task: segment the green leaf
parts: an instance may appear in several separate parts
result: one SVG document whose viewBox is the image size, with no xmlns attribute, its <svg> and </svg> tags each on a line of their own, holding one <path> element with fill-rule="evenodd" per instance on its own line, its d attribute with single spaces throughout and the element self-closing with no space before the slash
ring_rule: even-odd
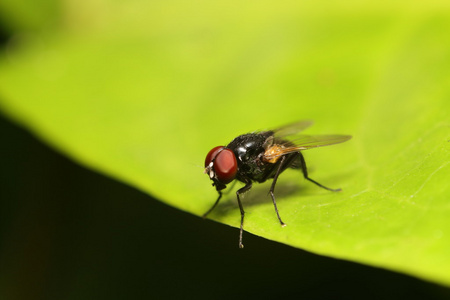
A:
<svg viewBox="0 0 450 300">
<path fill-rule="evenodd" d="M 428 2 L 416 8 L 405 1 L 402 5 L 386 7 L 381 4 L 362 5 L 357 2 L 345 6 L 328 2 L 312 4 L 289 2 L 282 5 L 264 1 L 256 3 L 194 1 L 148 2 L 135 0 L 127 2 L 81 2 L 62 14 L 65 21 L 58 30 L 31 37 L 7 48 L 0 58 L 0 90 L 2 110 L 53 146 L 84 165 L 137 187 L 170 205 L 200 216 L 215 202 L 217 195 L 203 169 L 204 157 L 212 147 L 226 144 L 239 134 L 274 127 L 302 119 L 314 119 L 316 125 L 307 131 L 312 134 L 352 134 L 354 139 L 343 144 L 304 152 L 312 178 L 327 186 L 344 189 L 339 193 L 331 193 L 303 180 L 299 171 L 287 171 L 280 177 L 276 192 L 279 211 L 287 226 L 281 229 L 267 193 L 271 182 L 257 185 L 244 197 L 245 229 L 260 236 L 313 252 L 395 270 L 450 286 L 450 238 L 449 169 L 450 17 L 437 3 Z M 210 216 L 213 220 L 239 227 L 240 216 L 234 193 L 230 191 Z"/>
</svg>

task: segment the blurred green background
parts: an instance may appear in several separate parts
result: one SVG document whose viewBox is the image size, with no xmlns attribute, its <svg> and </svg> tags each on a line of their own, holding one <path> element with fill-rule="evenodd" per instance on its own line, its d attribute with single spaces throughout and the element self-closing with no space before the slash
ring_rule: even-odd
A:
<svg viewBox="0 0 450 300">
<path fill-rule="evenodd" d="M 448 194 L 450 63 L 449 14 L 445 2 L 410 3 L 308 2 L 290 1 L 277 6 L 268 1 L 249 2 L 167 1 L 0 1 L 0 6 L 2 40 L 0 58 L 0 109 L 17 126 L 2 118 L 2 170 L 0 219 L 0 298 L 12 299 L 188 298 L 300 297 L 318 299 L 361 297 L 377 299 L 422 298 L 447 299 L 450 290 L 402 275 L 323 257 L 244 234 L 245 252 L 237 249 L 237 230 L 193 216 L 202 214 L 212 203 L 216 195 L 202 171 L 201 163 L 210 147 L 226 143 L 239 133 L 276 126 L 300 119 L 314 119 L 316 124 L 310 133 L 338 133 L 355 135 L 351 142 L 305 154 L 316 181 L 345 189 L 341 194 L 323 193 L 306 184 L 297 185 L 298 173 L 287 172 L 279 186 L 282 217 L 289 225 L 281 231 L 275 219 L 272 204 L 264 199 L 268 185 L 256 186 L 243 203 L 247 210 L 246 229 L 255 234 L 309 251 L 396 270 L 448 285 L 450 233 Z M 236 227 L 240 219 L 232 192 L 210 218 Z M 75 165 L 72 160 L 117 180 L 108 179 Z M 65 159 L 37 141 L 35 136 L 69 157 Z M 118 182 L 125 182 L 142 193 Z"/>
</svg>

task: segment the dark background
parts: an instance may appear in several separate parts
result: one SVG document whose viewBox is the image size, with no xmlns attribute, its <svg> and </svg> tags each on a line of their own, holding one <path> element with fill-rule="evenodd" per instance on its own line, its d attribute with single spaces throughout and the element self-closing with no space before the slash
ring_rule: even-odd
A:
<svg viewBox="0 0 450 300">
<path fill-rule="evenodd" d="M 86 299 L 201 298 L 267 299 L 284 297 L 310 299 L 450 299 L 450 289 L 389 271 L 319 256 L 260 238 L 245 233 L 246 248 L 242 250 L 237 247 L 238 230 L 182 212 L 167 206 L 133 188 L 81 167 L 43 144 L 28 132 L 0 116 L 0 299 Z M 8 37 L 0 27 L 0 43 L 4 44 Z"/>
</svg>

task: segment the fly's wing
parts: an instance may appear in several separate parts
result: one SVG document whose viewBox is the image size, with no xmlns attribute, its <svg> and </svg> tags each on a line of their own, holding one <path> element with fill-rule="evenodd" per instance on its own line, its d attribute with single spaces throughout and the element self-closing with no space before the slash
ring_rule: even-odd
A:
<svg viewBox="0 0 450 300">
<path fill-rule="evenodd" d="M 352 136 L 348 135 L 300 135 L 295 137 L 291 140 L 286 142 L 289 144 L 290 143 L 294 144 L 294 148 L 296 148 L 299 150 L 306 150 L 312 148 L 321 147 L 341 143 L 351 139 Z"/>
<path fill-rule="evenodd" d="M 286 125 L 274 130 L 271 131 L 274 132 L 274 136 L 277 138 L 280 138 L 288 136 L 297 134 L 309 127 L 313 124 L 313 121 L 309 120 L 304 120 Z"/>
<path fill-rule="evenodd" d="M 291 153 L 312 148 L 321 147 L 341 143 L 347 141 L 352 137 L 349 135 L 315 135 L 311 136 L 307 135 L 297 135 L 291 138 L 293 139 L 285 140 L 275 140 L 271 146 L 267 148 L 264 154 L 263 159 L 267 162 L 274 163 L 282 156 Z"/>
</svg>

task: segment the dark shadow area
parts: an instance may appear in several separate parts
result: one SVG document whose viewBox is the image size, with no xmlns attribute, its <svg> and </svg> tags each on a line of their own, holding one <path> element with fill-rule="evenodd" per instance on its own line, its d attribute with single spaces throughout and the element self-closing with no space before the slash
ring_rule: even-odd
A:
<svg viewBox="0 0 450 300">
<path fill-rule="evenodd" d="M 5 26 L 3 26 L 1 20 L 0 21 L 0 49 L 2 49 L 9 39 L 10 37 L 9 33 L 5 31 Z"/>
<path fill-rule="evenodd" d="M 247 299 L 295 298 L 300 299 L 450 299 L 449 289 L 400 274 L 316 255 L 247 234 L 245 238 L 246 249 L 238 249 L 237 240 L 238 230 L 188 214 L 167 206 L 133 188 L 81 167 L 44 145 L 27 132 L 0 117 L 1 152 L 0 191 L 0 299 Z"/>
<path fill-rule="evenodd" d="M 299 182 L 288 182 L 279 180 L 276 185 L 275 194 L 277 205 L 283 202 L 287 196 L 297 195 L 304 196 L 318 196 L 332 192 L 319 187 L 312 183 L 305 180 L 300 170 L 294 170 L 293 172 L 298 172 L 299 178 Z M 273 203 L 269 192 L 271 184 L 271 180 L 270 180 L 261 184 L 257 183 L 254 183 L 252 188 L 246 193 L 241 196 L 242 203 L 245 211 L 248 212 L 247 209 L 265 203 Z M 235 187 L 225 190 L 222 198 L 216 208 L 211 212 L 211 216 L 215 214 L 221 216 L 229 214 L 231 210 L 238 210 L 236 191 L 245 185 L 242 183 L 238 183 Z M 217 198 L 217 197 L 211 200 L 212 205 Z M 241 218 L 238 213 L 238 218 Z"/>
</svg>

